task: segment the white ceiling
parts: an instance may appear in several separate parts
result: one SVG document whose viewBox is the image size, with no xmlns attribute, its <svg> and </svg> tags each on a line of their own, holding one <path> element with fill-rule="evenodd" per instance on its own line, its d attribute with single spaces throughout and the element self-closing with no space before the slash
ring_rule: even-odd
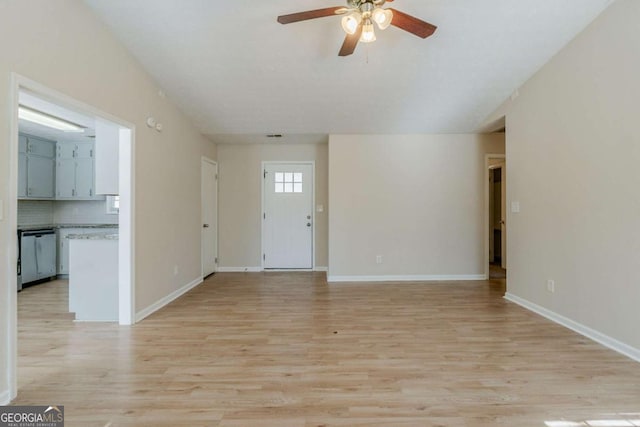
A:
<svg viewBox="0 0 640 427">
<path fill-rule="evenodd" d="M 423 40 L 394 27 L 377 32 L 378 40 L 371 44 L 358 46 L 354 55 L 342 58 L 337 56 L 344 37 L 338 16 L 286 25 L 276 23 L 277 15 L 344 4 L 342 0 L 108 0 L 85 0 L 156 79 L 162 90 L 188 114 L 201 132 L 221 141 L 235 142 L 237 134 L 432 133 L 463 133 L 477 130 L 489 114 L 608 6 L 611 0 L 395 0 L 393 7 L 439 26 L 434 36 Z"/>
</svg>

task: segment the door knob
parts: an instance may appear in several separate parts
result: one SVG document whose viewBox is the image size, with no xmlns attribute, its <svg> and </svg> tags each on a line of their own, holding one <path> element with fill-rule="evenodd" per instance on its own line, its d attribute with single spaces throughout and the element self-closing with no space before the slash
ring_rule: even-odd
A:
<svg viewBox="0 0 640 427">
<path fill-rule="evenodd" d="M 307 219 L 310 220 L 311 218 L 310 214 L 309 216 L 308 214 Z"/>
<path fill-rule="evenodd" d="M 311 223 L 307 223 L 307 227 L 311 227 Z"/>
<path fill-rule="evenodd" d="M 203 224 L 203 228 L 209 228 L 209 224 Z"/>
</svg>

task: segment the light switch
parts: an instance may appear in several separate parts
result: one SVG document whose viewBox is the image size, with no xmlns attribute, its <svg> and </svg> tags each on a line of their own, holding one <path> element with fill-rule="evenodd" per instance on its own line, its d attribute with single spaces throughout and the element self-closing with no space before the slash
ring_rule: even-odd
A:
<svg viewBox="0 0 640 427">
<path fill-rule="evenodd" d="M 324 211 L 324 206 L 322 205 L 317 205 L 317 210 L 316 208 L 317 212 L 319 212 L 320 213 Z"/>
<path fill-rule="evenodd" d="M 511 203 L 511 212 L 514 213 L 519 213 L 520 211 L 520 203 L 516 201 Z"/>
</svg>

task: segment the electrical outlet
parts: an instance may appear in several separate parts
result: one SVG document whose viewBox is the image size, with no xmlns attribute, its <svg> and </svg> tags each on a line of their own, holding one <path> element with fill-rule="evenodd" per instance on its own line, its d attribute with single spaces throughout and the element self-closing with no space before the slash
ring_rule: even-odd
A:
<svg viewBox="0 0 640 427">
<path fill-rule="evenodd" d="M 376 258 L 376 264 L 382 264 L 383 260 L 382 262 L 382 255 L 377 255 Z"/>
<path fill-rule="evenodd" d="M 551 293 L 554 293 L 555 291 L 555 281 L 550 279 L 547 282 L 547 291 Z"/>
<path fill-rule="evenodd" d="M 174 267 L 173 271 L 174 275 L 178 275 L 179 273 L 179 269 L 177 265 L 174 265 Z"/>
</svg>

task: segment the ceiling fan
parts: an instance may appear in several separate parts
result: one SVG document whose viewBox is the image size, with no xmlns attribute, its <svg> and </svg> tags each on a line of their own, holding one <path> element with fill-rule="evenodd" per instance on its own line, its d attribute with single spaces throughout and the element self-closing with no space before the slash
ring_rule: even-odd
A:
<svg viewBox="0 0 640 427">
<path fill-rule="evenodd" d="M 353 54 L 358 42 L 368 43 L 376 40 L 374 29 L 374 21 L 380 30 L 384 30 L 391 25 L 395 26 L 422 38 L 426 38 L 430 36 L 436 31 L 437 27 L 410 15 L 391 8 L 383 9 L 382 6 L 387 2 L 391 2 L 394 0 L 347 0 L 347 7 L 332 7 L 278 16 L 277 21 L 282 24 L 287 24 L 317 18 L 339 15 L 344 15 L 342 19 L 342 27 L 347 34 L 338 56 L 347 56 Z"/>
</svg>

